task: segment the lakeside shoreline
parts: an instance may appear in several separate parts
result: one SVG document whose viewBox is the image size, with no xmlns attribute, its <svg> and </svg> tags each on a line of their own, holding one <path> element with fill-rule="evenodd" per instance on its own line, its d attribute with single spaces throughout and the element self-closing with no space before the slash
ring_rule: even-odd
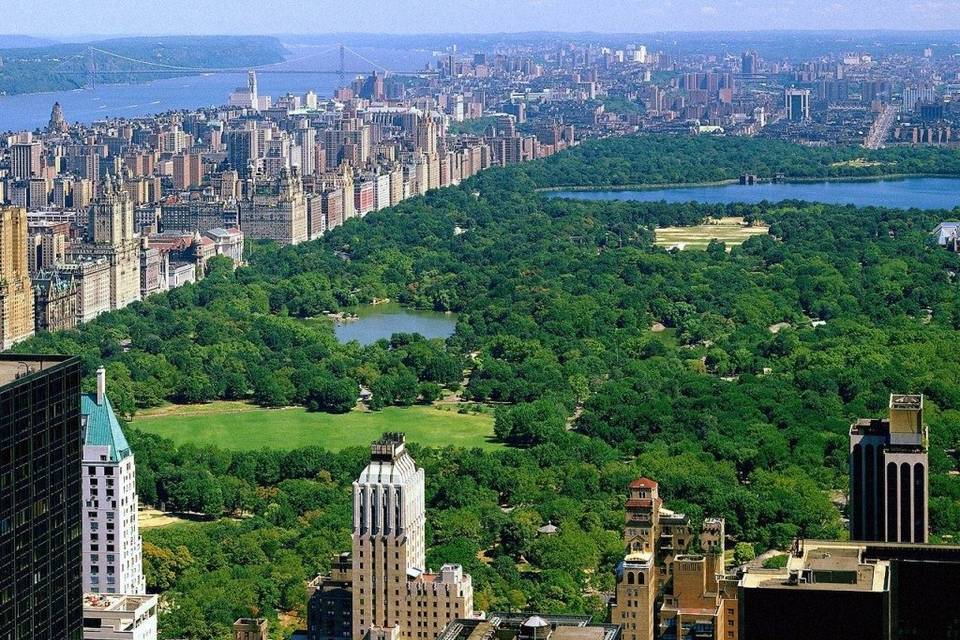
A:
<svg viewBox="0 0 960 640">
<path fill-rule="evenodd" d="M 534 190 L 538 193 L 589 192 L 644 191 L 652 191 L 670 189 L 717 187 L 736 185 L 740 185 L 739 178 L 716 181 L 680 183 L 654 183 L 600 186 L 583 185 L 542 187 Z M 741 185 L 746 187 L 769 184 L 845 182 L 870 182 L 895 181 L 919 178 L 960 178 L 960 174 L 952 173 L 897 173 L 866 176 L 803 177 L 786 177 L 782 180 L 775 182 L 769 178 L 758 181 L 755 185 Z"/>
</svg>

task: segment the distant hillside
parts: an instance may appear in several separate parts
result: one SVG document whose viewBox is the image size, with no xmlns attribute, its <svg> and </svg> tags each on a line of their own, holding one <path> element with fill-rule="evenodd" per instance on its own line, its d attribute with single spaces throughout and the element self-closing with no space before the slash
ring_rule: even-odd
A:
<svg viewBox="0 0 960 640">
<path fill-rule="evenodd" d="M 45 38 L 41 38 L 12 34 L 0 34 L 0 49 L 7 49 L 33 47 L 41 47 L 56 44 L 55 40 Z"/>
<path fill-rule="evenodd" d="M 287 52 L 278 40 L 272 37 L 194 36 L 121 38 L 84 43 L 58 43 L 41 46 L 0 48 L 0 95 L 7 95 L 81 88 L 93 81 L 99 84 L 137 82 L 186 74 L 172 69 L 169 73 L 148 74 L 121 73 L 144 70 L 162 70 L 164 66 L 200 68 L 246 67 L 281 62 Z M 5 36 L 0 36 L 1 45 Z"/>
</svg>

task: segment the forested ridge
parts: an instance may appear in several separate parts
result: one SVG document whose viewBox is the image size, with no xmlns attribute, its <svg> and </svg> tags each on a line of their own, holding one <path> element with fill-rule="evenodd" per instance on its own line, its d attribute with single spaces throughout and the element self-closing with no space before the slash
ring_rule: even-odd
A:
<svg viewBox="0 0 960 640">
<path fill-rule="evenodd" d="M 538 187 L 584 186 L 601 187 L 628 185 L 702 183 L 736 179 L 745 172 L 769 180 L 781 174 L 788 178 L 848 178 L 919 174 L 942 175 L 960 175 L 960 153 L 945 147 L 893 147 L 876 150 L 868 150 L 855 146 L 810 147 L 777 140 L 760 140 L 744 137 L 700 137 L 651 135 L 588 141 L 558 156 L 524 165 L 523 172 L 532 178 Z"/>
<path fill-rule="evenodd" d="M 142 37 L 116 38 L 85 43 L 59 43 L 33 47 L 17 47 L 0 49 L 0 95 L 4 95 L 76 89 L 88 86 L 93 69 L 101 73 L 93 76 L 95 84 L 110 84 L 151 81 L 181 75 L 185 72 L 155 73 L 147 76 L 135 72 L 150 69 L 162 71 L 163 66 L 193 68 L 240 68 L 282 62 L 287 51 L 276 38 L 263 36 L 165 36 L 148 38 Z M 152 66 L 146 66 L 136 60 L 143 60 Z"/>
<path fill-rule="evenodd" d="M 761 550 L 786 546 L 794 536 L 844 537 L 842 515 L 832 501 L 847 485 L 847 428 L 854 417 L 884 415 L 889 392 L 925 393 L 931 440 L 931 515 L 934 537 L 960 534 L 960 478 L 952 475 L 960 432 L 960 355 L 952 347 L 960 326 L 959 257 L 930 243 L 929 231 L 954 213 L 792 203 L 723 206 L 553 200 L 534 191 L 570 154 L 542 162 L 483 173 L 460 187 L 439 190 L 334 230 L 321 240 L 291 248 L 257 245 L 248 266 L 234 272 L 219 262 L 206 280 L 150 299 L 67 333 L 39 336 L 20 349 L 80 353 L 89 374 L 103 358 L 108 362 L 111 396 L 124 413 L 167 399 L 198 402 L 220 397 L 250 398 L 265 405 L 295 402 L 328 412 L 348 409 L 359 382 L 373 389 L 375 406 L 425 401 L 442 386 L 456 387 L 462 366 L 472 368 L 466 399 L 497 405 L 496 434 L 512 446 L 496 452 L 412 448 L 416 461 L 426 468 L 429 562 L 459 561 L 474 575 L 478 608 L 523 608 L 604 615 L 600 592 L 610 588 L 619 554 L 625 485 L 641 473 L 659 481 L 668 507 L 687 512 L 695 523 L 705 514 L 726 517 L 728 534 Z M 351 483 L 368 457 L 362 449 L 241 452 L 183 446 L 129 429 L 138 464 L 138 490 L 144 501 L 239 518 L 146 532 L 144 553 L 149 587 L 169 594 L 160 622 L 165 637 L 220 638 L 236 616 L 303 607 L 303 581 L 326 567 L 329 554 L 349 548 Z M 376 297 L 460 314 L 456 334 L 445 343 L 402 336 L 367 347 L 337 344 L 327 323 L 302 320 Z M 739 216 L 770 229 L 729 252 L 718 242 L 703 251 L 669 252 L 652 244 L 656 226 L 696 224 L 711 216 Z M 698 164 L 721 141 L 676 139 L 677 158 L 666 140 L 655 140 L 661 166 Z M 649 143 L 605 140 L 611 157 Z M 761 153 L 767 142 L 730 140 L 741 152 Z M 536 528 L 550 520 L 561 529 L 557 536 L 536 536 Z M 587 171 L 567 177 L 578 185 L 593 180 Z"/>
</svg>

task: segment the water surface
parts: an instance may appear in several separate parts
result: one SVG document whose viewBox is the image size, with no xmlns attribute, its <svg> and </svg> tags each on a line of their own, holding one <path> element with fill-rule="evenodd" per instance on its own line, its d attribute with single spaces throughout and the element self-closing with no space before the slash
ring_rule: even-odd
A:
<svg viewBox="0 0 960 640">
<path fill-rule="evenodd" d="M 374 305 L 363 305 L 345 310 L 346 313 L 355 313 L 359 319 L 335 323 L 334 331 L 339 342 L 344 343 L 355 340 L 364 345 L 369 345 L 381 339 L 389 339 L 394 333 L 417 333 L 427 338 L 441 338 L 445 339 L 454 333 L 457 319 L 456 314 L 417 310 L 404 307 L 396 303 Z"/>
<path fill-rule="evenodd" d="M 960 178 L 940 177 L 918 177 L 912 178 L 857 181 L 834 181 L 779 183 L 766 183 L 750 186 L 737 184 L 620 191 L 560 191 L 548 193 L 552 197 L 588 200 L 612 200 L 650 202 L 664 201 L 669 203 L 696 202 L 711 204 L 774 202 L 791 199 L 837 204 L 850 204 L 858 206 L 880 206 L 898 208 L 939 209 L 952 209 L 960 205 Z"/>
<path fill-rule="evenodd" d="M 0 131 L 32 130 L 47 125 L 54 102 L 60 102 L 67 121 L 87 123 L 111 117 L 141 117 L 173 110 L 226 105 L 230 92 L 248 83 L 246 73 L 189 76 L 131 84 L 99 84 L 92 88 L 0 97 Z M 286 93 L 303 94 L 312 89 L 322 99 L 331 97 L 340 82 L 337 74 L 276 74 L 262 73 L 257 76 L 260 95 L 271 95 L 274 99 Z M 348 57 L 346 64 L 349 68 L 372 68 L 374 64 L 396 70 L 417 70 L 432 61 L 432 55 L 423 51 L 366 48 L 357 48 L 370 62 Z M 282 68 L 305 69 L 335 69 L 339 66 L 338 53 L 328 45 L 321 47 L 298 47 L 290 55 L 291 62 Z M 315 49 L 322 51 L 322 56 L 308 57 Z M 353 81 L 352 73 L 345 76 L 346 83 Z"/>
</svg>

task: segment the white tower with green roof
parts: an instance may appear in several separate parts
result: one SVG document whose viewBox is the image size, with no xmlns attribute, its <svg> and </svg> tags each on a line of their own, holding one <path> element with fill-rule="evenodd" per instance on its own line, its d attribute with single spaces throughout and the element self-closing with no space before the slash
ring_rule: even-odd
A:
<svg viewBox="0 0 960 640">
<path fill-rule="evenodd" d="M 138 501 L 135 485 L 135 467 L 133 454 L 106 393 L 106 380 L 105 371 L 102 367 L 97 370 L 97 392 L 81 395 L 81 421 L 83 437 L 82 475 L 83 507 L 82 517 L 83 531 L 83 588 L 85 593 L 111 593 L 132 595 L 145 593 L 145 582 L 142 569 L 142 542 L 137 521 Z"/>
</svg>

